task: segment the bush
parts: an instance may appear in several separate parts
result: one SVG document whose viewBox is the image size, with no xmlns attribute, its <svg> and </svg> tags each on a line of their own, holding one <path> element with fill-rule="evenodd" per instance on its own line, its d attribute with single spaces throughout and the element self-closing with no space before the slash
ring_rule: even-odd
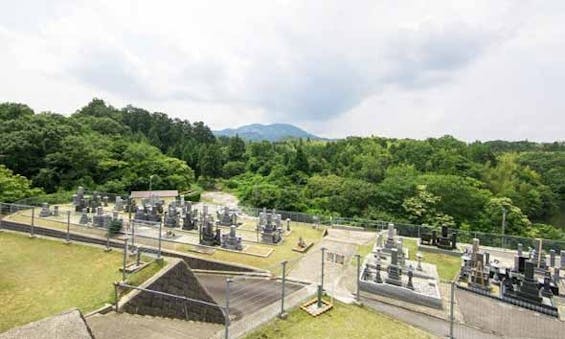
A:
<svg viewBox="0 0 565 339">
<path fill-rule="evenodd" d="M 110 235 L 114 235 L 119 233 L 121 231 L 122 227 L 122 221 L 116 219 L 111 221 L 109 227 L 108 232 L 109 230 Z"/>
</svg>

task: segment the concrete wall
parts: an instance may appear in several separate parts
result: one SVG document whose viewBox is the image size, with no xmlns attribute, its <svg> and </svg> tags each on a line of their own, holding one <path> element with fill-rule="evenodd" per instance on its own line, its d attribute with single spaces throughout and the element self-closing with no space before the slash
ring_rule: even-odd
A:
<svg viewBox="0 0 565 339">
<path fill-rule="evenodd" d="M 180 299 L 156 294 L 144 291 L 135 290 L 123 299 L 125 300 L 120 305 L 120 310 L 130 313 L 198 321 L 224 324 L 225 318 L 221 309 L 217 306 L 206 305 L 190 301 L 184 301 Z M 174 260 L 164 271 L 146 282 L 140 287 L 151 290 L 163 292 L 209 302 L 215 304 L 215 302 L 204 287 L 200 283 L 196 277 L 185 262 L 180 260 Z"/>
</svg>

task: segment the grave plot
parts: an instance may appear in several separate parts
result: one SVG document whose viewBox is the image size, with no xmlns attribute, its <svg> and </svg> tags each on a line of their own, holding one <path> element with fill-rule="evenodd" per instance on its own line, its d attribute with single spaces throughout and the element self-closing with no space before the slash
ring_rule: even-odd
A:
<svg viewBox="0 0 565 339">
<path fill-rule="evenodd" d="M 360 289 L 364 291 L 438 309 L 442 309 L 442 301 L 439 288 L 439 279 L 435 265 L 427 263 L 422 263 L 422 256 L 418 256 L 417 262 L 409 260 L 408 250 L 403 247 L 402 239 L 395 236 L 394 224 L 389 224 L 388 227 L 386 243 L 383 243 L 383 235 L 379 234 L 372 252 L 365 257 L 359 279 Z"/>
<path fill-rule="evenodd" d="M 499 260 L 490 256 L 490 251 L 480 250 L 479 239 L 473 239 L 472 248 L 467 248 L 462 258 L 463 263 L 459 277 L 457 287 L 475 293 L 554 317 L 559 317 L 560 299 L 555 297 L 564 291 L 559 288 L 561 283 L 560 268 L 556 266 L 556 252 L 551 249 L 549 264 L 547 260 L 546 255 L 542 253 L 541 240 L 538 241 L 538 245 L 527 253 L 523 249 L 522 244 L 518 244 L 518 248 L 513 261 L 513 265 L 506 260 Z M 561 255 L 561 266 L 565 256 L 562 250 Z"/>
</svg>

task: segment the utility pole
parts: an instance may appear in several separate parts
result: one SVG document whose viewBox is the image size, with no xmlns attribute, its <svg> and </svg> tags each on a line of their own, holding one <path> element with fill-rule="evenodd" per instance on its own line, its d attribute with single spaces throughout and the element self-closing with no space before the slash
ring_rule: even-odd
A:
<svg viewBox="0 0 565 339">
<path fill-rule="evenodd" d="M 355 256 L 357 260 L 357 276 L 356 283 L 357 281 L 356 288 L 356 299 L 359 304 L 360 302 L 360 257 L 362 257 L 358 254 L 355 255 Z"/>
</svg>

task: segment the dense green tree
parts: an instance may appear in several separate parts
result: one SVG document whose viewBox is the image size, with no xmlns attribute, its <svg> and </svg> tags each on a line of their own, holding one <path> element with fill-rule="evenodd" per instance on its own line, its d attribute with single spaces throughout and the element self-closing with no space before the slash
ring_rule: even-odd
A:
<svg viewBox="0 0 565 339">
<path fill-rule="evenodd" d="M 41 193 L 41 190 L 36 188 L 31 188 L 31 182 L 23 176 L 15 174 L 10 170 L 5 167 L 4 165 L 0 165 L 0 202 L 14 202 L 22 199 L 28 197 L 36 195 Z"/>
</svg>

